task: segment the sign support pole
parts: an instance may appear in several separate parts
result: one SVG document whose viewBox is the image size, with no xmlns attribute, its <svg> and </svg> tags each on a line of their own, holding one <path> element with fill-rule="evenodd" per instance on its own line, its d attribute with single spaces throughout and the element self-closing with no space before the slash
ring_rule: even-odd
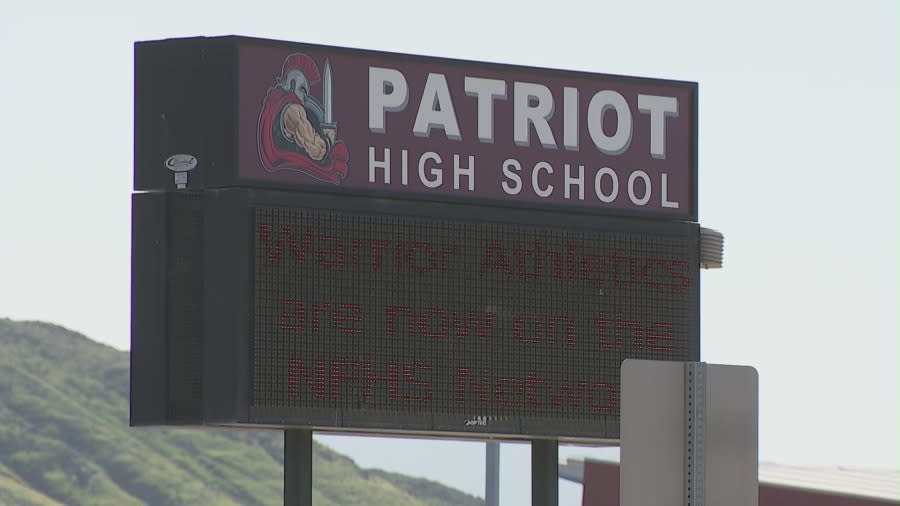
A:
<svg viewBox="0 0 900 506">
<path fill-rule="evenodd" d="M 283 485 L 284 497 L 284 506 L 312 506 L 312 467 L 313 445 L 312 430 L 298 429 L 285 429 L 284 434 L 284 481 Z"/>
<path fill-rule="evenodd" d="M 558 506 L 559 495 L 558 490 L 559 475 L 558 464 L 558 441 L 534 439 L 531 443 L 532 462 L 531 467 L 532 505 L 549 506 Z"/>
<path fill-rule="evenodd" d="M 500 443 L 495 440 L 490 440 L 486 442 L 486 467 L 485 506 L 499 506 L 499 472 L 500 450 Z"/>
<path fill-rule="evenodd" d="M 686 362 L 685 367 L 684 384 L 685 400 L 684 404 L 685 420 L 685 463 L 684 490 L 685 496 L 684 505 L 689 506 L 705 506 L 705 481 L 707 472 L 706 465 L 706 362 Z"/>
</svg>

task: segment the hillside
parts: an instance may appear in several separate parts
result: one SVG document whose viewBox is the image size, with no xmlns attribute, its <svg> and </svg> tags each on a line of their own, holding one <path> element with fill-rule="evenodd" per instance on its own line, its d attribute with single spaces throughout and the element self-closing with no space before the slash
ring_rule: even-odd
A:
<svg viewBox="0 0 900 506">
<path fill-rule="evenodd" d="M 0 504 L 31 505 L 245 505 L 282 503 L 282 433 L 263 431 L 133 428 L 128 426 L 129 354 L 92 341 L 83 336 L 48 323 L 0 320 Z M 397 506 L 476 506 L 484 501 L 431 481 L 375 470 L 360 469 L 353 461 L 317 443 L 314 448 L 314 504 L 318 506 L 374 505 Z"/>
</svg>

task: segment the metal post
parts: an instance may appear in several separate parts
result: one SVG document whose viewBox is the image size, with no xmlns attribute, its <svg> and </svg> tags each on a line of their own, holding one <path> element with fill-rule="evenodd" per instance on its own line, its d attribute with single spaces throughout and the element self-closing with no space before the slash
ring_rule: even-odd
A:
<svg viewBox="0 0 900 506">
<path fill-rule="evenodd" d="M 558 440 L 531 440 L 532 456 L 532 506 L 558 506 L 558 482 L 559 478 L 558 463 Z"/>
<path fill-rule="evenodd" d="M 706 364 L 702 362 L 686 362 L 685 367 L 685 463 L 685 506 L 705 506 L 706 450 Z"/>
<path fill-rule="evenodd" d="M 485 493 L 485 506 L 499 506 L 499 472 L 500 450 L 500 442 L 491 440 L 486 442 L 486 470 Z"/>
<path fill-rule="evenodd" d="M 312 465 L 313 445 L 312 430 L 296 429 L 285 429 L 284 434 L 284 506 L 312 506 Z"/>
</svg>

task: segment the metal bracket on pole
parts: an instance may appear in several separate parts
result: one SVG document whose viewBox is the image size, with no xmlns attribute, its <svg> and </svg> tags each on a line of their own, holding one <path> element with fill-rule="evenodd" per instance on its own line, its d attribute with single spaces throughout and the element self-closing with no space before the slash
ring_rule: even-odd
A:
<svg viewBox="0 0 900 506">
<path fill-rule="evenodd" d="M 706 450 L 706 364 L 702 362 L 686 362 L 685 367 L 685 488 L 685 506 L 705 506 Z"/>
</svg>

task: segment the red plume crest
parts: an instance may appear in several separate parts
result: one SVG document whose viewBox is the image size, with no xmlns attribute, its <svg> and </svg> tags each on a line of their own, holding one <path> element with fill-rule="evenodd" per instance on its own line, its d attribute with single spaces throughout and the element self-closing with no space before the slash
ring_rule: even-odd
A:
<svg viewBox="0 0 900 506">
<path fill-rule="evenodd" d="M 285 59 L 278 82 L 284 82 L 289 71 L 296 69 L 301 71 L 305 76 L 311 85 L 318 83 L 320 80 L 320 73 L 314 61 L 307 55 L 300 53 L 295 53 L 290 55 Z"/>
</svg>

